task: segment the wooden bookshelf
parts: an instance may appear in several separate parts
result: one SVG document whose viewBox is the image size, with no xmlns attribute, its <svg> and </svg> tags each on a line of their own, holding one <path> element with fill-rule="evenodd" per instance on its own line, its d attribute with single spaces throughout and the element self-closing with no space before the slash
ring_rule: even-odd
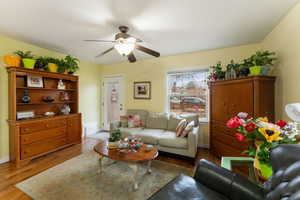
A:
<svg viewBox="0 0 300 200">
<path fill-rule="evenodd" d="M 9 117 L 8 121 L 10 128 L 10 160 L 14 162 L 18 165 L 21 165 L 28 162 L 32 159 L 67 146 L 81 142 L 81 115 L 78 111 L 79 99 L 79 94 L 78 85 L 79 81 L 78 76 L 63 74 L 27 69 L 19 67 L 7 67 L 9 82 Z M 28 76 L 34 76 L 32 75 L 41 77 L 43 81 L 43 87 L 28 87 L 27 82 Z M 17 113 L 22 111 L 33 111 L 36 117 L 34 118 L 18 120 L 17 117 Z M 61 110 L 64 105 L 69 105 L 71 109 L 70 115 L 62 115 Z M 24 91 L 27 91 L 30 98 L 30 102 L 26 103 L 21 100 L 24 95 Z M 60 80 L 62 80 L 66 87 L 65 89 L 57 89 L 57 85 Z M 43 99 L 47 97 L 53 98 L 53 102 L 45 102 Z M 51 117 L 45 115 L 46 112 L 53 112 L 56 114 Z M 68 96 L 67 100 L 63 96 Z"/>
</svg>

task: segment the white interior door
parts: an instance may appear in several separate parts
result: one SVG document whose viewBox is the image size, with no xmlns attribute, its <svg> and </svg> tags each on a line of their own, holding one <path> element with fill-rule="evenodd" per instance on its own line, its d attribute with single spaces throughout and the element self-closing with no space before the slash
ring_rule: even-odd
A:
<svg viewBox="0 0 300 200">
<path fill-rule="evenodd" d="M 103 104 L 102 102 L 103 108 L 103 126 L 104 130 L 109 130 L 109 126 L 111 122 L 120 120 L 120 116 L 124 115 L 124 85 L 123 76 L 112 76 L 108 77 L 104 77 L 103 86 Z"/>
</svg>

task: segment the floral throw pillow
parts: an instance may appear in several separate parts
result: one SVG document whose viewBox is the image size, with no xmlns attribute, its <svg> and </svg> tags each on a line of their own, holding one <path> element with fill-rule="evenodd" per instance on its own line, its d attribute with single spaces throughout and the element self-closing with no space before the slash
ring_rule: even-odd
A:
<svg viewBox="0 0 300 200">
<path fill-rule="evenodd" d="M 188 135 L 192 130 L 194 126 L 195 122 L 193 121 L 191 121 L 191 122 L 187 124 L 187 125 L 182 132 L 180 136 L 181 137 L 187 137 Z"/>
<path fill-rule="evenodd" d="M 187 124 L 187 120 L 186 119 L 182 119 L 178 124 L 176 128 L 176 136 L 179 137 L 181 135 Z"/>
<path fill-rule="evenodd" d="M 134 128 L 141 127 L 141 120 L 139 115 L 129 115 L 128 118 L 128 127 L 130 128 Z"/>
</svg>

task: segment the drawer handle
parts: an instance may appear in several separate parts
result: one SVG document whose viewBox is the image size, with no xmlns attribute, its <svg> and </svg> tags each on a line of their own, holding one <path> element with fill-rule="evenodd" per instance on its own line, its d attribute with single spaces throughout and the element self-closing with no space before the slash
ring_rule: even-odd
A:
<svg viewBox="0 0 300 200">
<path fill-rule="evenodd" d="M 46 124 L 46 128 L 49 128 L 51 126 L 48 124 Z"/>
</svg>

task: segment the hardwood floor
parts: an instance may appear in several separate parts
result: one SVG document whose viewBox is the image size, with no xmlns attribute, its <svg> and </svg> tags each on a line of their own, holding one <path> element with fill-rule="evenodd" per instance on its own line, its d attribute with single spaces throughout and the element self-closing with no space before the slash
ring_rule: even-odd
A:
<svg viewBox="0 0 300 200">
<path fill-rule="evenodd" d="M 92 150 L 95 144 L 97 144 L 98 140 L 89 138 L 84 140 L 82 144 L 72 146 L 67 148 L 47 155 L 33 160 L 27 165 L 21 168 L 16 168 L 13 164 L 7 163 L 0 165 L 0 200 L 14 200 L 18 199 L 24 200 L 31 199 L 30 197 L 14 186 L 16 184 L 47 169 L 59 164 L 63 162 L 79 155 L 82 153 Z M 194 166 L 193 161 L 176 156 L 172 156 L 163 154 L 158 157 L 159 160 L 191 168 L 195 167 Z M 197 160 L 198 160 L 203 158 L 219 164 L 220 160 L 213 155 L 206 149 L 201 149 L 201 147 L 198 151 Z"/>
</svg>

